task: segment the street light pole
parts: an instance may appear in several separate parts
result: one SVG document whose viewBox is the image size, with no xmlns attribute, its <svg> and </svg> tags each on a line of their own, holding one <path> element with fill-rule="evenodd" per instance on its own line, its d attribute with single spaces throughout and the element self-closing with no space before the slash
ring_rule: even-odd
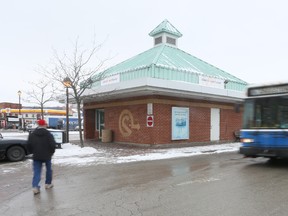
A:
<svg viewBox="0 0 288 216">
<path fill-rule="evenodd" d="M 63 81 L 63 83 L 66 88 L 66 143 L 70 142 L 69 141 L 69 93 L 68 88 L 71 87 L 71 81 L 69 77 L 66 77 Z"/>
<path fill-rule="evenodd" d="M 69 98 L 68 91 L 68 87 L 66 87 L 66 141 L 68 144 L 69 140 Z"/>
<path fill-rule="evenodd" d="M 18 128 L 23 125 L 20 123 L 22 123 L 22 119 L 20 118 L 21 114 L 21 96 L 22 92 L 20 90 L 16 93 L 18 93 L 19 99 L 19 103 L 18 107 L 19 109 L 18 113 L 19 123 L 19 127 Z"/>
</svg>

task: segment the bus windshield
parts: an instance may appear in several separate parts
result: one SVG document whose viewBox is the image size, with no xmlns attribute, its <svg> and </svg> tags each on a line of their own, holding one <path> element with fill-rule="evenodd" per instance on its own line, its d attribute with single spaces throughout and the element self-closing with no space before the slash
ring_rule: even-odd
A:
<svg viewBox="0 0 288 216">
<path fill-rule="evenodd" d="M 243 125 L 243 129 L 288 129 L 288 96 L 281 96 L 279 97 L 274 97 L 252 98 L 246 99 L 244 104 Z"/>
</svg>

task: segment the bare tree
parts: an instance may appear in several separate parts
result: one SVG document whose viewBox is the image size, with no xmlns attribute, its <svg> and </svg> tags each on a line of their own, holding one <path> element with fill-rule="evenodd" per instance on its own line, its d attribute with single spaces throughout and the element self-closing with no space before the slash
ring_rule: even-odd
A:
<svg viewBox="0 0 288 216">
<path fill-rule="evenodd" d="M 81 147 L 84 147 L 84 145 L 82 133 L 81 114 L 82 95 L 86 89 L 91 87 L 92 84 L 103 79 L 104 77 L 104 72 L 100 72 L 105 63 L 108 59 L 101 60 L 96 58 L 96 54 L 100 49 L 103 45 L 95 45 L 95 41 L 91 48 L 87 50 L 80 50 L 79 48 L 78 39 L 77 39 L 72 52 L 70 56 L 65 53 L 60 57 L 56 51 L 54 56 L 53 63 L 53 70 L 45 70 L 45 75 L 49 77 L 63 86 L 64 84 L 66 88 L 72 89 L 69 92 L 69 98 L 73 99 L 77 105 L 79 132 Z"/>
<path fill-rule="evenodd" d="M 54 101 L 55 101 L 55 89 L 53 83 L 47 80 L 41 80 L 37 82 L 30 82 L 31 87 L 32 86 L 31 90 L 27 91 L 26 93 L 28 96 L 28 97 L 24 99 L 24 101 L 35 104 L 39 105 L 41 110 L 41 117 L 43 120 L 44 116 L 44 105 L 49 102 Z"/>
</svg>

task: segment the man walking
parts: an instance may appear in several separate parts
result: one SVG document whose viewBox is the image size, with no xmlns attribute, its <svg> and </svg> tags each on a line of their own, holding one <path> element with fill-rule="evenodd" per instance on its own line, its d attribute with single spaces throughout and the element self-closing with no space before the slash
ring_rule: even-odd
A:
<svg viewBox="0 0 288 216">
<path fill-rule="evenodd" d="M 33 175 L 32 184 L 34 196 L 35 195 L 40 193 L 40 186 L 39 184 L 41 180 L 42 164 L 45 163 L 46 171 L 45 188 L 48 189 L 53 187 L 52 180 L 52 165 L 51 158 L 55 151 L 56 144 L 53 136 L 47 129 L 47 124 L 45 120 L 41 119 L 37 121 L 38 126 L 33 132 L 29 134 L 28 141 L 28 150 L 33 156 Z"/>
</svg>

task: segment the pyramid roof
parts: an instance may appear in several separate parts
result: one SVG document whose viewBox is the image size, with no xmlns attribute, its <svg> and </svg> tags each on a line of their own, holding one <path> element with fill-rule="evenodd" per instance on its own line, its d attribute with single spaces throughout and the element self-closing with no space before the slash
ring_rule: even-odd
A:
<svg viewBox="0 0 288 216">
<path fill-rule="evenodd" d="M 107 92 L 110 92 L 108 97 L 131 97 L 153 95 L 157 94 L 159 95 L 208 100 L 232 102 L 241 102 L 245 96 L 244 91 L 248 83 L 233 75 L 194 56 L 178 48 L 178 38 L 183 35 L 167 20 L 165 20 L 148 34 L 154 38 L 154 47 L 109 68 L 103 72 L 104 78 L 97 82 L 93 83 L 92 87 L 84 92 L 85 101 L 90 101 L 97 96 L 99 100 L 106 100 Z M 95 75 L 96 81 L 99 75 Z"/>
<path fill-rule="evenodd" d="M 225 80 L 227 84 L 226 88 L 229 89 L 242 91 L 246 87 L 247 83 L 244 81 L 212 65 L 180 49 L 164 44 L 156 46 L 133 57 L 106 70 L 104 76 L 108 76 L 116 74 L 122 74 L 121 81 L 124 81 L 144 77 L 149 77 L 168 80 L 176 80 L 185 82 L 198 83 L 200 75 Z"/>
</svg>

